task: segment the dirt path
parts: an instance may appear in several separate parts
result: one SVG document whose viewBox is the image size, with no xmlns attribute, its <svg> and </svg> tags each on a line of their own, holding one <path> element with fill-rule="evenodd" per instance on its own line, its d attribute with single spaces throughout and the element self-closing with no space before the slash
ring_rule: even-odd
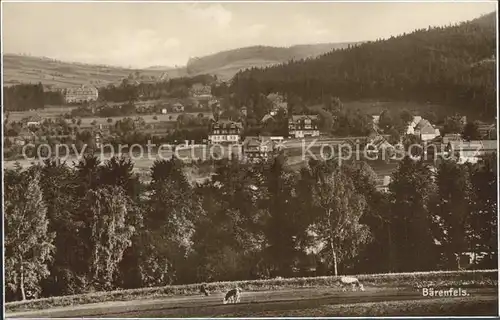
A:
<svg viewBox="0 0 500 320">
<path fill-rule="evenodd" d="M 277 316 L 296 315 L 301 309 L 306 313 L 302 316 L 307 316 L 307 312 L 317 310 L 327 310 L 323 312 L 329 313 L 328 308 L 371 303 L 393 302 L 397 301 L 413 303 L 417 306 L 439 298 L 423 297 L 421 293 L 414 289 L 389 289 L 369 288 L 364 292 L 343 292 L 333 291 L 328 288 L 308 288 L 303 289 L 276 291 L 254 292 L 243 292 L 240 304 L 228 305 L 222 305 L 222 293 L 212 295 L 208 297 L 201 296 L 173 297 L 154 300 L 144 300 L 112 302 L 69 307 L 29 312 L 7 314 L 7 317 L 27 317 L 31 318 L 48 317 L 111 317 L 115 318 L 132 317 L 193 317 L 242 316 L 273 315 Z M 477 303 L 486 301 L 488 305 L 487 314 L 491 314 L 492 305 L 497 306 L 497 289 L 470 289 L 470 301 Z M 448 303 L 458 299 L 467 301 L 468 297 L 448 297 L 439 299 L 439 304 Z M 480 314 L 486 314 L 484 305 L 476 312 Z M 469 309 L 474 313 L 474 304 Z M 413 312 L 418 312 L 418 308 Z"/>
</svg>

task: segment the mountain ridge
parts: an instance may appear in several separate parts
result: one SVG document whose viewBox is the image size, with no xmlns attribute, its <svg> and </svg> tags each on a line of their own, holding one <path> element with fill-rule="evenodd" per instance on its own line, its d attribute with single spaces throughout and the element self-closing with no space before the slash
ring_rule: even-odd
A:
<svg viewBox="0 0 500 320">
<path fill-rule="evenodd" d="M 119 83 L 131 73 L 139 72 L 148 82 L 161 78 L 166 71 L 170 78 L 189 76 L 194 76 L 202 74 L 213 74 L 224 80 L 230 80 L 239 70 L 256 67 L 264 67 L 291 60 L 317 56 L 337 48 L 346 47 L 349 43 L 321 43 L 319 44 L 301 44 L 288 47 L 262 46 L 251 46 L 227 50 L 196 58 L 191 58 L 187 65 L 179 67 L 163 66 L 151 66 L 143 68 L 131 68 L 102 64 L 96 64 L 73 61 L 65 61 L 48 57 L 38 57 L 29 55 L 8 53 L 4 54 L 4 85 L 13 85 L 23 83 L 36 83 L 40 82 L 49 87 L 62 87 L 82 84 L 100 86 Z"/>
<path fill-rule="evenodd" d="M 350 45 L 356 44 L 362 42 L 342 42 L 338 43 L 299 44 L 286 47 L 257 45 L 222 51 L 201 57 L 194 57 L 189 59 L 186 67 L 188 75 L 194 75 L 211 72 L 224 80 L 228 80 L 234 76 L 237 72 L 248 67 L 264 67 L 285 62 L 292 60 L 298 60 L 308 58 L 313 58 L 336 49 L 346 48 Z"/>
</svg>

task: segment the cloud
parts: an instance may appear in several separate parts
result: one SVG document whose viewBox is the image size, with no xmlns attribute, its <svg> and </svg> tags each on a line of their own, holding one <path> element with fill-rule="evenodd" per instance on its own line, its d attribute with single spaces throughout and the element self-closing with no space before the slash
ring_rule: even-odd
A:
<svg viewBox="0 0 500 320">
<path fill-rule="evenodd" d="M 193 4 L 185 7 L 184 11 L 189 19 L 196 22 L 204 24 L 214 24 L 220 28 L 225 28 L 229 26 L 232 20 L 232 12 L 223 7 L 221 4 L 213 4 L 207 5 Z"/>
<path fill-rule="evenodd" d="M 318 21 L 302 15 L 298 14 L 292 17 L 296 24 L 300 26 L 299 30 L 301 34 L 303 34 L 308 37 L 312 41 L 322 41 L 326 39 L 331 30 L 324 27 Z"/>
<path fill-rule="evenodd" d="M 254 38 L 259 37 L 262 33 L 263 31 L 267 29 L 267 26 L 263 24 L 253 24 L 247 28 L 242 30 L 241 36 L 250 38 Z"/>
<path fill-rule="evenodd" d="M 180 55 L 181 43 L 179 39 L 174 37 L 166 37 L 160 32 L 150 29 L 140 29 L 129 33 L 117 33 L 110 37 L 105 41 L 100 41 L 96 43 L 82 42 L 87 44 L 85 46 L 79 45 L 75 47 L 72 53 L 73 59 L 97 63 L 101 63 L 118 64 L 124 66 L 147 66 L 153 64 L 175 64 L 180 62 L 179 55 Z"/>
</svg>

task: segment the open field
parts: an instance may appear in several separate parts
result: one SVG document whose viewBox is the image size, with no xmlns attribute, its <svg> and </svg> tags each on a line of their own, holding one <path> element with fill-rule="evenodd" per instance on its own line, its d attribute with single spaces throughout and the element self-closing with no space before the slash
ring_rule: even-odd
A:
<svg viewBox="0 0 500 320">
<path fill-rule="evenodd" d="M 497 290 L 492 288 L 471 289 L 468 297 L 448 297 L 444 298 L 424 297 L 418 291 L 409 289 L 369 288 L 364 292 L 343 292 L 330 288 L 304 288 L 300 289 L 277 291 L 255 291 L 242 293 L 241 303 L 226 305 L 222 304 L 223 293 L 216 293 L 209 296 L 172 297 L 161 299 L 102 303 L 29 312 L 11 313 L 6 313 L 6 317 L 26 318 L 59 317 L 98 317 L 121 318 L 148 317 L 287 317 L 366 316 L 432 316 L 456 315 L 469 316 L 477 315 L 488 316 L 496 315 L 498 311 Z"/>
<path fill-rule="evenodd" d="M 52 119 L 56 118 L 67 113 L 71 113 L 72 110 L 78 108 L 74 106 L 48 106 L 43 109 L 40 109 L 33 112 L 25 111 L 8 111 L 9 121 L 20 121 L 34 113 L 38 114 L 43 119 L 51 118 Z M 5 109 L 4 112 L 5 114 Z"/>
<path fill-rule="evenodd" d="M 431 110 L 438 117 L 444 117 L 452 115 L 458 112 L 472 119 L 477 119 L 477 113 L 474 108 L 464 109 L 459 109 L 455 106 L 451 106 L 402 101 L 390 101 L 366 100 L 361 101 L 349 101 L 343 102 L 344 107 L 354 110 L 358 109 L 365 113 L 373 115 L 379 115 L 382 111 L 386 110 L 402 111 L 400 110 L 406 109 L 416 115 L 424 115 Z M 490 121 L 493 119 L 482 119 Z"/>
<path fill-rule="evenodd" d="M 121 116 L 109 117 L 113 123 L 117 121 L 128 117 L 133 118 L 140 117 L 144 119 L 146 123 L 151 124 L 162 122 L 175 122 L 178 116 L 182 114 L 197 116 L 201 113 L 205 117 L 211 117 L 213 112 L 201 111 L 199 112 L 185 112 L 162 114 L 139 114 L 127 116 Z M 75 107 L 68 106 L 66 107 L 51 107 L 35 111 L 43 119 L 47 119 L 49 118 L 54 119 L 66 113 L 70 113 Z M 94 121 L 98 124 L 108 125 L 108 117 L 97 117 L 87 117 L 81 118 L 81 126 L 89 126 Z M 9 121 L 20 121 L 29 116 L 32 112 L 25 112 L 13 111 L 9 113 Z M 67 122 L 72 122 L 68 118 Z"/>
<path fill-rule="evenodd" d="M 77 86 L 82 84 L 93 85 L 98 87 L 110 84 L 118 84 L 130 74 L 139 71 L 141 76 L 142 75 L 149 79 L 152 77 L 159 78 L 166 72 L 170 78 L 186 75 L 185 68 L 175 69 L 165 69 L 161 70 L 147 69 L 140 70 L 108 66 L 56 61 L 44 58 L 5 54 L 3 58 L 4 63 L 3 68 L 4 85 L 8 86 L 21 83 L 41 83 L 48 86 L 61 87 Z"/>
<path fill-rule="evenodd" d="M 12 302 L 6 304 L 7 317 L 149 317 L 212 316 L 279 316 L 322 315 L 326 316 L 341 315 L 405 315 L 408 309 L 414 314 L 437 315 L 457 314 L 464 315 L 494 315 L 497 311 L 497 270 L 492 270 L 479 271 L 435 272 L 369 275 L 358 276 L 367 290 L 363 292 L 342 292 L 338 284 L 338 277 L 295 278 L 211 283 L 206 285 L 212 293 L 209 297 L 200 296 L 198 284 L 92 293 L 88 294 L 62 297 L 47 298 L 22 302 Z M 222 305 L 222 298 L 225 291 L 237 285 L 243 289 L 241 304 L 234 305 Z M 427 287 L 445 290 L 451 288 L 460 289 L 461 296 L 443 296 L 437 297 L 423 296 L 421 288 Z"/>
<path fill-rule="evenodd" d="M 421 294 L 420 289 L 426 287 L 432 287 L 436 289 L 461 288 L 472 292 L 477 289 L 488 289 L 496 292 L 498 284 L 498 270 L 479 270 L 477 271 L 445 271 L 383 274 L 359 275 L 358 279 L 363 283 L 366 289 L 366 293 L 377 292 L 405 292 L 413 297 Z M 190 300 L 188 296 L 199 295 L 199 284 L 188 284 L 159 287 L 99 292 L 68 296 L 46 298 L 14 302 L 8 302 L 5 306 L 7 312 L 11 313 L 88 304 L 115 301 L 150 300 L 168 297 L 176 297 L 182 300 Z M 207 287 L 213 294 L 222 293 L 235 286 L 242 288 L 244 292 L 280 291 L 314 288 L 319 291 L 321 287 L 329 292 L 336 292 L 342 295 L 338 281 L 339 277 L 328 276 L 326 277 L 292 278 L 284 279 L 251 280 L 241 281 L 208 283 Z"/>
</svg>

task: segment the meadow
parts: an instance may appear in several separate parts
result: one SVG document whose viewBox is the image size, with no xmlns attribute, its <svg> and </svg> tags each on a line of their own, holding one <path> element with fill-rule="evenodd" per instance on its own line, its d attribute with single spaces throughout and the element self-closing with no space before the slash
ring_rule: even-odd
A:
<svg viewBox="0 0 500 320">
<path fill-rule="evenodd" d="M 498 270 L 479 270 L 475 271 L 444 271 L 383 274 L 357 275 L 358 279 L 368 288 L 392 289 L 403 288 L 417 291 L 424 287 L 445 288 L 496 288 L 498 284 Z M 201 284 L 188 284 L 186 285 L 173 285 L 158 287 L 100 292 L 13 302 L 5 303 L 6 312 L 14 312 L 52 308 L 113 301 L 121 301 L 151 299 L 156 299 L 164 297 L 173 297 L 199 295 Z M 308 288 L 330 288 L 339 291 L 339 276 L 325 276 L 319 277 L 233 281 L 208 283 L 205 285 L 211 293 L 222 293 L 237 286 L 245 292 L 274 291 L 293 290 Z"/>
<path fill-rule="evenodd" d="M 110 66 L 58 61 L 52 59 L 6 54 L 3 58 L 3 73 L 4 85 L 8 86 L 23 83 L 30 83 L 35 84 L 40 82 L 46 86 L 57 87 L 63 87 L 83 85 L 105 86 L 111 84 L 118 84 L 132 73 L 138 71 L 143 76 L 147 78 L 155 77 L 159 79 L 166 71 L 169 77 L 177 77 L 186 75 L 185 68 L 143 69 L 134 69 Z"/>
</svg>

